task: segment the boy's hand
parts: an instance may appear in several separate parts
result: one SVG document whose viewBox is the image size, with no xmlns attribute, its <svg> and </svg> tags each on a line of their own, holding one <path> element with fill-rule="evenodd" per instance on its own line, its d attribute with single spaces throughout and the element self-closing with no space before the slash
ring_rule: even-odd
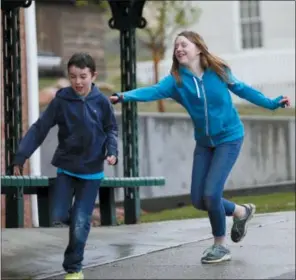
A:
<svg viewBox="0 0 296 280">
<path fill-rule="evenodd" d="M 22 167 L 18 165 L 15 165 L 13 168 L 13 174 L 16 176 L 21 176 L 21 171 Z"/>
<path fill-rule="evenodd" d="M 106 159 L 109 165 L 115 165 L 117 162 L 117 157 L 113 155 L 112 156 L 108 156 Z"/>
</svg>

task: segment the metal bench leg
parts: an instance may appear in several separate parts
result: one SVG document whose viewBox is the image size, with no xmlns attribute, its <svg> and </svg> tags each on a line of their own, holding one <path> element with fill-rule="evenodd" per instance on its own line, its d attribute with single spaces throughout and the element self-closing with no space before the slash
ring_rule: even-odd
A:
<svg viewBox="0 0 296 280">
<path fill-rule="evenodd" d="M 127 188 L 129 189 L 125 189 L 124 209 L 125 217 L 124 216 L 125 221 L 125 224 L 135 224 L 140 222 L 140 212 L 141 210 L 140 205 L 140 201 L 139 188 Z"/>
<path fill-rule="evenodd" d="M 11 190 L 7 193 L 5 198 L 6 202 L 6 228 L 23 228 L 24 226 L 24 205 L 23 188 L 19 187 L 12 190 Z"/>
<path fill-rule="evenodd" d="M 99 188 L 99 197 L 101 221 L 101 225 L 104 226 L 112 226 L 117 225 L 116 212 L 116 208 L 114 190 L 113 188 L 105 188 L 101 187 L 103 188 Z"/>
<path fill-rule="evenodd" d="M 39 226 L 42 227 L 51 227 L 51 203 L 50 192 L 50 188 L 37 188 L 38 211 L 39 219 Z"/>
</svg>

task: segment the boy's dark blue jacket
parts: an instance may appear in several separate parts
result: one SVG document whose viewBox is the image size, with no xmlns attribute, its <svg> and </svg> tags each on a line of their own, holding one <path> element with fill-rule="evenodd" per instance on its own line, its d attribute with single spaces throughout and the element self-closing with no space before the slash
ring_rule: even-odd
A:
<svg viewBox="0 0 296 280">
<path fill-rule="evenodd" d="M 104 167 L 104 159 L 110 155 L 118 156 L 118 146 L 117 142 L 118 130 L 112 106 L 108 98 L 105 96 L 93 85 L 90 93 L 84 100 L 76 94 L 74 90 L 69 86 L 58 91 L 55 97 L 40 117 L 30 128 L 20 143 L 19 147 L 14 160 L 14 165 L 22 165 L 42 143 L 49 131 L 53 126 L 58 125 L 58 146 L 56 150 L 51 163 L 55 166 L 74 173 L 85 174 L 91 174 L 103 171 Z"/>
</svg>

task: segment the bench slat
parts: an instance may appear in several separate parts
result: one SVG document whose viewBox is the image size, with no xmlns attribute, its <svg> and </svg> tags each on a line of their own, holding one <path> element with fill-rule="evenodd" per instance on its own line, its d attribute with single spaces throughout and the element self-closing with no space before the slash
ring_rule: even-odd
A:
<svg viewBox="0 0 296 280">
<path fill-rule="evenodd" d="M 163 177 L 120 177 L 122 178 L 105 177 L 103 181 L 101 183 L 101 187 L 119 187 L 117 188 L 124 187 L 136 187 L 155 186 L 164 186 L 165 184 L 165 178 Z"/>
<path fill-rule="evenodd" d="M 48 177 L 44 176 L 1 176 L 1 185 L 7 187 L 36 187 L 34 186 L 42 187 L 46 187 L 49 185 L 49 181 Z"/>
<path fill-rule="evenodd" d="M 101 187 L 107 188 L 108 187 L 122 188 L 123 187 L 131 187 L 131 188 L 135 187 L 156 186 L 165 186 L 165 177 L 105 177 L 101 183 Z M 22 187 L 26 188 L 35 187 L 49 187 L 49 178 L 45 176 L 1 176 L 1 185 L 4 187 Z"/>
</svg>

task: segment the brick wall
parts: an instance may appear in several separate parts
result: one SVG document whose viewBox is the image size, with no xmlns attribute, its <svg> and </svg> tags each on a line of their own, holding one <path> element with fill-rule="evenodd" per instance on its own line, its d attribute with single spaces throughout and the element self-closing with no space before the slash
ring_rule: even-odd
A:
<svg viewBox="0 0 296 280">
<path fill-rule="evenodd" d="M 50 3 L 48 2 L 41 3 L 36 3 L 37 34 L 38 42 L 38 51 L 43 51 L 52 52 L 61 57 L 65 66 L 69 58 L 74 52 L 81 51 L 90 53 L 95 58 L 100 79 L 104 80 L 106 75 L 105 74 L 104 43 L 105 30 L 108 28 L 107 23 L 108 19 L 105 18 L 98 7 L 76 7 L 72 5 L 64 4 Z"/>
<path fill-rule="evenodd" d="M 26 44 L 25 40 L 24 19 L 24 9 L 20 9 L 20 29 L 21 51 L 21 78 L 22 100 L 22 117 L 23 135 L 27 131 L 28 127 L 28 111 L 27 94 L 26 57 Z M 1 119 L 1 174 L 5 173 L 4 143 L 5 138 L 4 137 L 3 111 L 4 106 L 3 101 L 3 90 L 1 90 L 1 114 L 2 112 Z M 30 204 L 30 199 L 29 195 L 24 197 L 25 203 L 25 218 L 24 216 L 25 227 L 32 227 Z M 4 197 L 5 196 L 1 195 L 1 226 L 5 228 L 5 202 Z M 24 174 L 29 174 L 29 162 L 26 162 L 24 169 Z M 1 50 L 1 56 L 2 54 L 2 48 Z"/>
</svg>

